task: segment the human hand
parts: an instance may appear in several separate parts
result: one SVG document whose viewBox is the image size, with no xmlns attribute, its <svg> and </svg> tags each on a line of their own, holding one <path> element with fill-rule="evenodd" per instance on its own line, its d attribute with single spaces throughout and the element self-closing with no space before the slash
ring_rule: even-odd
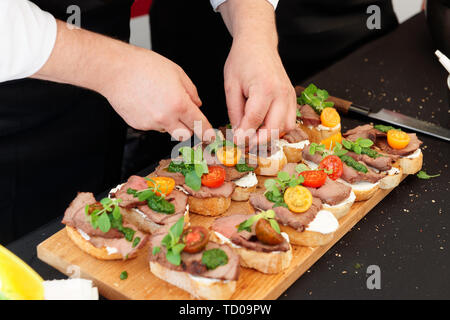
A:
<svg viewBox="0 0 450 320">
<path fill-rule="evenodd" d="M 252 130 L 257 130 L 256 135 L 251 138 L 249 143 L 265 142 L 271 138 L 271 130 L 278 129 L 280 134 L 294 129 L 296 118 L 296 96 L 295 91 L 285 71 L 275 45 L 274 47 L 268 42 L 235 38 L 224 69 L 225 87 L 229 118 L 238 139 Z M 260 129 L 268 129 L 266 132 Z"/>
<path fill-rule="evenodd" d="M 179 66 L 155 52 L 135 47 L 127 46 L 120 58 L 124 60 L 118 66 L 112 63 L 113 75 L 110 80 L 99 90 L 109 101 L 118 114 L 133 128 L 141 130 L 153 130 L 170 133 L 176 140 L 186 140 L 194 133 L 201 139 L 205 138 L 204 132 L 212 127 L 199 108 L 202 104 L 196 88 L 189 78 Z M 194 125 L 194 121 L 201 121 L 201 127 Z"/>
</svg>

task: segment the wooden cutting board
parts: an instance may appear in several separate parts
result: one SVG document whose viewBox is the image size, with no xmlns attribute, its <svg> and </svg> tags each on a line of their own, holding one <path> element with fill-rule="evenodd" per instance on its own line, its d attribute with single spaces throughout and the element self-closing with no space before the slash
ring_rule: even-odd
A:
<svg viewBox="0 0 450 320">
<path fill-rule="evenodd" d="M 194 299 L 188 293 L 157 278 L 150 271 L 148 263 L 148 247 L 143 248 L 138 257 L 127 261 L 104 261 L 98 260 L 81 251 L 68 237 L 64 228 L 37 246 L 37 257 L 65 274 L 70 275 L 79 272 L 80 277 L 93 280 L 102 295 L 109 299 L 148 299 L 163 300 Z M 289 268 L 277 275 L 267 275 L 251 269 L 243 268 L 234 293 L 232 299 L 244 300 L 265 299 L 276 299 L 359 221 L 392 190 L 380 190 L 369 200 L 355 203 L 348 214 L 339 220 L 340 227 L 335 233 L 333 241 L 325 246 L 316 248 L 293 246 L 293 259 Z M 224 215 L 235 213 L 254 213 L 251 205 L 247 202 L 232 202 L 231 207 Z M 191 225 L 197 225 L 210 226 L 214 218 L 191 214 Z M 120 274 L 126 270 L 129 277 L 125 280 L 120 280 Z M 263 188 L 264 178 L 259 177 L 259 188 Z"/>
</svg>

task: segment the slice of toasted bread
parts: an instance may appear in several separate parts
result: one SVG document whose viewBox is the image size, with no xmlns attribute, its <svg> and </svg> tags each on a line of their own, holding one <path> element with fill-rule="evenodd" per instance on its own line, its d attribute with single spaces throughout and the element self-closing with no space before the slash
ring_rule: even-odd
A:
<svg viewBox="0 0 450 320">
<path fill-rule="evenodd" d="M 303 130 L 308 136 L 309 137 L 309 141 L 313 143 L 319 143 L 323 140 L 328 138 L 340 132 L 341 130 L 341 125 L 336 128 L 329 128 L 329 130 L 320 130 L 316 127 L 311 126 L 307 126 L 299 122 L 297 124 L 299 128 Z"/>
<path fill-rule="evenodd" d="M 387 175 L 382 179 L 379 181 L 379 185 L 380 189 L 391 189 L 397 186 L 398 186 L 401 181 L 403 175 L 403 171 L 401 167 L 398 164 L 397 166 L 393 166 L 391 170 L 389 170 Z"/>
<path fill-rule="evenodd" d="M 285 166 L 287 162 L 287 158 L 282 149 L 280 150 L 281 156 L 279 157 L 263 157 L 250 154 L 248 156 L 251 161 L 257 161 L 258 166 L 255 170 L 255 174 L 263 176 L 277 176 L 278 172 Z"/>
<path fill-rule="evenodd" d="M 280 225 L 281 231 L 285 232 L 289 235 L 290 243 L 294 245 L 311 247 L 315 247 L 322 246 L 328 244 L 332 240 L 334 236 L 334 231 L 333 233 L 323 234 L 315 231 L 311 231 L 305 230 L 301 232 L 298 231 L 289 226 Z"/>
<path fill-rule="evenodd" d="M 231 199 L 235 201 L 245 201 L 249 200 L 249 197 L 251 193 L 255 192 L 256 188 L 256 184 L 255 186 L 249 187 L 244 187 L 236 186 L 231 196 Z"/>
<path fill-rule="evenodd" d="M 217 216 L 227 211 L 231 204 L 231 197 L 221 197 L 201 198 L 197 198 L 189 195 L 188 199 L 189 211 L 202 215 L 209 216 Z"/>
<path fill-rule="evenodd" d="M 403 174 L 414 174 L 421 170 L 423 163 L 423 154 L 420 150 L 420 153 L 418 157 L 410 158 L 405 157 L 401 157 L 399 160 L 399 164 L 403 171 Z"/>
<path fill-rule="evenodd" d="M 273 274 L 278 273 L 285 269 L 290 265 L 292 258 L 292 249 L 289 245 L 289 250 L 285 252 L 260 252 L 237 246 L 234 246 L 218 237 L 215 232 L 210 232 L 210 240 L 220 244 L 227 244 L 231 247 L 234 252 L 240 256 L 240 264 L 242 267 L 251 268 L 266 274 Z"/>
<path fill-rule="evenodd" d="M 96 247 L 91 243 L 84 238 L 75 228 L 68 226 L 65 227 L 68 237 L 83 251 L 92 256 L 100 260 L 121 260 L 125 258 L 121 255 L 123 254 L 117 253 L 109 254 L 105 247 L 99 248 Z M 135 252 L 127 257 L 127 259 L 134 258 L 137 254 L 137 250 Z"/>
<path fill-rule="evenodd" d="M 177 287 L 186 291 L 197 298 L 212 300 L 223 300 L 230 299 L 236 288 L 237 281 L 226 280 L 228 281 L 210 279 L 201 277 L 193 276 L 188 273 L 181 271 L 177 271 L 167 268 L 156 262 L 149 262 L 151 272 L 159 278 Z"/>
<path fill-rule="evenodd" d="M 286 146 L 283 146 L 283 151 L 285 154 L 288 163 L 298 163 L 302 161 L 302 150 L 304 149 L 299 148 L 295 148 L 288 146 L 284 145 Z"/>
</svg>

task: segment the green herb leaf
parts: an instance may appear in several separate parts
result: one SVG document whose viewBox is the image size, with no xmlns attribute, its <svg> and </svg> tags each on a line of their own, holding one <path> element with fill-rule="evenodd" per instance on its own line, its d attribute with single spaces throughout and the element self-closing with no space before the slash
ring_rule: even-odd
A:
<svg viewBox="0 0 450 320">
<path fill-rule="evenodd" d="M 157 247 L 154 247 L 152 251 L 152 254 L 155 255 L 159 253 L 161 249 L 158 245 Z"/>
<path fill-rule="evenodd" d="M 109 218 L 107 212 L 105 212 L 101 214 L 98 219 L 97 222 L 99 228 L 102 232 L 107 233 L 111 228 L 111 223 Z"/>
<path fill-rule="evenodd" d="M 385 133 L 387 133 L 387 131 L 392 130 L 397 130 L 401 131 L 401 129 L 395 128 L 391 126 L 381 125 L 375 125 L 374 128 Z"/>
<path fill-rule="evenodd" d="M 128 278 L 128 274 L 127 271 L 123 271 L 120 275 L 120 279 L 122 280 L 126 280 Z"/>
<path fill-rule="evenodd" d="M 246 172 L 253 171 L 256 169 L 254 168 L 249 166 L 245 163 L 237 163 L 236 166 L 236 170 L 239 172 Z"/>
<path fill-rule="evenodd" d="M 440 174 L 432 175 L 428 175 L 424 170 L 423 172 L 422 170 L 417 173 L 417 177 L 421 179 L 428 179 L 440 176 Z"/>
<path fill-rule="evenodd" d="M 301 113 L 299 109 L 296 109 L 296 116 L 297 118 L 301 118 L 302 117 Z"/>
<path fill-rule="evenodd" d="M 369 172 L 368 171 L 367 167 L 361 163 L 355 160 L 351 157 L 347 155 L 344 155 L 339 158 L 344 162 L 344 163 L 358 171 L 365 173 Z"/>
<path fill-rule="evenodd" d="M 228 262 L 228 258 L 227 254 L 221 249 L 215 248 L 213 249 L 207 250 L 203 252 L 202 257 L 202 263 L 206 266 L 208 270 L 212 270 L 217 268 L 219 266 L 226 265 Z"/>
<path fill-rule="evenodd" d="M 320 114 L 324 108 L 329 107 L 333 107 L 334 103 L 330 101 L 326 101 L 329 96 L 328 92 L 325 90 L 318 89 L 314 84 L 310 84 L 302 93 L 300 97 L 297 100 L 299 104 L 307 104 L 311 106 L 316 112 L 316 113 Z"/>
<path fill-rule="evenodd" d="M 274 219 L 269 219 L 269 222 L 271 226 L 276 232 L 280 234 L 281 232 L 278 222 Z"/>
<path fill-rule="evenodd" d="M 141 237 L 137 237 L 135 238 L 134 239 L 132 244 L 132 248 L 134 248 L 139 244 L 141 239 L 139 238 Z"/>
</svg>

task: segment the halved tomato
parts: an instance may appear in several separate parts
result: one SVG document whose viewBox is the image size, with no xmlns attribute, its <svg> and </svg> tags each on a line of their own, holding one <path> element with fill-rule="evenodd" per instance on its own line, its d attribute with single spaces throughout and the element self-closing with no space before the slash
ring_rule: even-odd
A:
<svg viewBox="0 0 450 320">
<path fill-rule="evenodd" d="M 209 166 L 208 169 L 209 169 L 209 173 L 203 175 L 201 179 L 202 186 L 203 185 L 207 187 L 214 188 L 220 187 L 223 184 L 225 180 L 226 172 L 224 168 L 219 166 Z"/>
<path fill-rule="evenodd" d="M 203 250 L 206 246 L 209 240 L 209 233 L 207 229 L 201 226 L 193 226 L 184 231 L 182 236 L 182 240 L 185 245 L 183 251 L 190 253 L 197 253 Z"/>
<path fill-rule="evenodd" d="M 311 207 L 313 198 L 311 193 L 308 189 L 303 186 L 298 185 L 296 186 L 287 188 L 284 194 L 284 200 L 288 207 L 290 211 L 297 213 L 302 213 L 307 211 Z"/>
<path fill-rule="evenodd" d="M 241 157 L 242 153 L 240 149 L 236 147 L 230 146 L 224 146 L 223 148 L 219 148 L 216 152 L 216 155 L 218 159 L 223 165 L 228 166 L 235 166 L 239 161 Z"/>
<path fill-rule="evenodd" d="M 325 108 L 321 113 L 320 117 L 322 125 L 326 126 L 327 127 L 332 127 L 330 128 L 337 126 L 340 122 L 341 120 L 339 115 L 335 108 Z"/>
<path fill-rule="evenodd" d="M 326 157 L 319 163 L 318 169 L 324 169 L 328 171 L 332 171 L 331 173 L 327 173 L 329 178 L 333 180 L 335 180 L 342 176 L 343 170 L 343 164 L 341 160 L 338 156 L 334 155 L 330 155 Z"/>
<path fill-rule="evenodd" d="M 175 186 L 175 181 L 173 178 L 167 177 L 150 177 L 147 181 L 147 185 L 154 190 L 155 194 L 159 196 L 162 194 L 166 195 L 170 194 L 173 190 Z"/>
<path fill-rule="evenodd" d="M 303 171 L 299 174 L 304 177 L 304 181 L 301 185 L 314 188 L 318 188 L 324 184 L 326 180 L 327 176 L 327 175 L 324 171 L 320 170 L 309 170 L 307 171 Z"/>
<path fill-rule="evenodd" d="M 409 144 L 410 140 L 410 136 L 406 133 L 402 131 L 394 129 L 392 129 L 387 132 L 387 141 L 389 145 L 390 146 L 394 149 L 402 149 L 406 147 Z"/>
</svg>

